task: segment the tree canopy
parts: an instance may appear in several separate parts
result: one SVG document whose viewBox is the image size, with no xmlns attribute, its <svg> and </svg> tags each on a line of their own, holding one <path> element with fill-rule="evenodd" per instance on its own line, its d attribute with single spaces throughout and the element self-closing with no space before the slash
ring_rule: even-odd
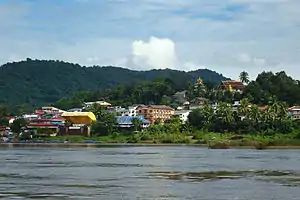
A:
<svg viewBox="0 0 300 200">
<path fill-rule="evenodd" d="M 167 79 L 173 82 L 176 90 L 180 90 L 186 88 L 188 81 L 193 81 L 200 76 L 204 80 L 208 80 L 218 83 L 225 78 L 221 74 L 205 69 L 188 72 L 167 69 L 143 71 L 136 71 L 123 68 L 110 66 L 104 67 L 95 66 L 87 67 L 76 64 L 59 61 L 49 60 L 36 60 L 28 59 L 25 61 L 8 63 L 0 67 L 0 103 L 15 105 L 23 104 L 28 106 L 37 106 L 52 103 L 64 97 L 68 98 L 78 92 L 83 91 L 96 92 L 121 85 L 134 84 L 144 81 L 152 81 L 158 78 Z"/>
</svg>

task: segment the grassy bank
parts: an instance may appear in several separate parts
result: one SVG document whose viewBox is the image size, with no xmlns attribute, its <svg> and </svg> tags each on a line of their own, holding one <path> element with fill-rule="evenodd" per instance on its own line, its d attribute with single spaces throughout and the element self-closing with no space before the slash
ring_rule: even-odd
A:
<svg viewBox="0 0 300 200">
<path fill-rule="evenodd" d="M 214 149 L 242 148 L 254 148 L 258 149 L 277 148 L 300 148 L 300 138 L 298 137 L 298 133 L 288 134 L 281 134 L 279 133 L 271 135 L 263 134 L 239 135 L 231 133 L 224 134 L 214 133 L 208 133 L 200 132 L 180 134 L 155 134 L 151 135 L 140 132 L 132 134 L 117 134 L 106 136 L 91 137 L 75 136 L 62 136 L 43 138 L 41 140 L 49 142 L 61 142 L 68 141 L 68 143 L 92 143 L 115 144 L 122 144 L 126 143 L 135 144 L 147 144 L 152 145 L 167 144 L 179 144 L 202 145 Z"/>
</svg>

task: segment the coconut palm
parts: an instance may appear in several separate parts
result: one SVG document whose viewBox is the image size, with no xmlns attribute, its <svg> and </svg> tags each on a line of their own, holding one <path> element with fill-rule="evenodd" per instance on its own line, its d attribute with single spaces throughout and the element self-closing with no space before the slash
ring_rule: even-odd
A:
<svg viewBox="0 0 300 200">
<path fill-rule="evenodd" d="M 250 82 L 249 77 L 249 76 L 248 72 L 244 71 L 241 72 L 239 77 L 241 82 L 244 83 L 248 84 Z"/>
<path fill-rule="evenodd" d="M 250 103 L 250 101 L 246 98 L 245 98 L 240 101 L 240 105 L 238 109 L 238 112 L 239 116 L 243 116 L 248 117 L 251 110 Z"/>
<path fill-rule="evenodd" d="M 249 115 L 249 117 L 250 119 L 255 121 L 256 123 L 260 121 L 261 120 L 261 116 L 262 116 L 261 112 L 258 107 L 257 105 L 253 105 L 250 110 Z"/>
<path fill-rule="evenodd" d="M 217 108 L 217 112 L 216 113 L 218 118 L 224 123 L 229 123 L 234 122 L 235 118 L 234 120 L 234 115 L 231 105 L 229 105 L 226 103 L 220 103 Z"/>
</svg>

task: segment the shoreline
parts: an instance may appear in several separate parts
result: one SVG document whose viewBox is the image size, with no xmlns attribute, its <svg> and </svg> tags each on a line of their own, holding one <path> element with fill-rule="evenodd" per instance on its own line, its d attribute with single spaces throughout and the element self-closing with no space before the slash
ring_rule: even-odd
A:
<svg viewBox="0 0 300 200">
<path fill-rule="evenodd" d="M 232 149 L 257 149 L 253 146 L 229 146 L 226 148 L 209 148 L 209 146 L 205 144 L 174 144 L 168 143 L 164 144 L 164 143 L 159 144 L 139 143 L 0 143 L 0 148 L 18 148 L 18 147 L 22 148 L 30 147 L 43 148 L 47 147 L 54 148 L 77 148 L 75 147 L 82 148 L 98 148 L 129 147 L 181 147 L 185 146 L 186 147 L 190 147 L 207 148 L 215 150 L 217 149 L 221 150 Z M 282 146 L 276 145 L 278 146 L 266 146 L 264 150 L 271 149 L 300 149 L 300 146 L 290 145 Z"/>
</svg>

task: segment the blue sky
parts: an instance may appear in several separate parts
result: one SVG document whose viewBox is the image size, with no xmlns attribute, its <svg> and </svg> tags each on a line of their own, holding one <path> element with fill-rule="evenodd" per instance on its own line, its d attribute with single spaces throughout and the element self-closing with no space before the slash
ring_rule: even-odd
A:
<svg viewBox="0 0 300 200">
<path fill-rule="evenodd" d="M 64 60 L 88 66 L 93 65 L 115 65 L 133 69 L 142 70 L 156 68 L 168 68 L 184 70 L 192 70 L 200 68 L 208 68 L 222 73 L 226 76 L 236 79 L 240 71 L 247 70 L 253 79 L 260 71 L 276 71 L 284 70 L 296 78 L 300 79 L 299 67 L 300 63 L 300 0 L 174 0 L 170 1 L 162 0 L 13 0 L 0 0 L 0 63 L 3 64 L 9 61 L 16 61 L 28 58 Z"/>
</svg>

